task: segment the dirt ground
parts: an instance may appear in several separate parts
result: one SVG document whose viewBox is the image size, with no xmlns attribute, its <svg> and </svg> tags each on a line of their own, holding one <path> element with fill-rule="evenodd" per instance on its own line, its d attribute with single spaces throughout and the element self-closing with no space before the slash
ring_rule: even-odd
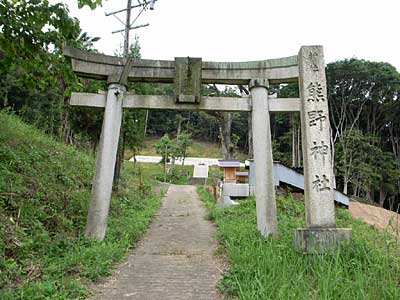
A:
<svg viewBox="0 0 400 300">
<path fill-rule="evenodd" d="M 382 230 L 387 229 L 395 234 L 399 235 L 400 229 L 400 215 L 394 212 L 378 207 L 354 201 L 350 201 L 349 210 L 353 217 L 362 220 L 366 223 L 375 226 L 377 229 Z"/>
</svg>

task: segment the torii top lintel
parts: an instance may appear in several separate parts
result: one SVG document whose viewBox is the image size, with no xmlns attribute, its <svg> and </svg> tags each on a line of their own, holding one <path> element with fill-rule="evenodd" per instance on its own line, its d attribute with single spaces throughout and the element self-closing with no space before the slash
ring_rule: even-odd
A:
<svg viewBox="0 0 400 300">
<path fill-rule="evenodd" d="M 243 62 L 202 62 L 201 71 L 201 82 L 207 84 L 213 83 L 220 84 L 248 84 L 251 79 L 258 78 L 263 78 L 268 79 L 270 83 L 283 83 L 296 82 L 299 76 L 298 61 L 298 55 L 289 57 L 259 61 Z M 63 50 L 64 55 L 71 58 L 72 62 L 73 71 L 82 77 L 105 80 L 112 74 L 118 74 L 122 72 L 125 60 L 122 58 L 93 53 L 66 46 Z M 128 80 L 134 82 L 146 82 L 173 83 L 175 75 L 175 61 L 159 60 L 135 59 L 128 76 Z"/>
</svg>

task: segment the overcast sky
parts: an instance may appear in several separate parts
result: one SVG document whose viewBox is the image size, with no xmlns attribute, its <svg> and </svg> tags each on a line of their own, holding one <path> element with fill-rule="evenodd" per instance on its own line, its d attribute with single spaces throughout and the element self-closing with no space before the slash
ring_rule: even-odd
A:
<svg viewBox="0 0 400 300">
<path fill-rule="evenodd" d="M 150 23 L 149 27 L 134 30 L 131 35 L 139 34 L 143 58 L 172 60 L 176 56 L 202 57 L 204 61 L 240 61 L 259 60 L 296 55 L 301 45 L 324 45 L 326 63 L 346 58 L 356 57 L 374 61 L 389 62 L 400 71 L 400 40 L 399 35 L 400 27 L 399 20 L 400 0 L 280 0 L 276 1 L 258 0 L 157 0 L 154 11 L 146 10 L 134 25 Z M 102 53 L 111 54 L 119 47 L 123 40 L 123 34 L 111 34 L 111 31 L 122 29 L 123 25 L 113 17 L 105 17 L 104 13 L 127 7 L 126 0 L 109 0 L 104 2 L 103 6 L 93 11 L 88 8 L 77 9 L 77 0 L 64 0 L 70 9 L 71 15 L 79 19 L 83 30 L 93 37 L 97 36 L 102 39 L 95 45 Z M 125 14 L 119 14 L 121 20 L 125 19 Z M 133 16 L 139 11 L 134 9 Z M 131 0 L 134 5 L 137 0 Z"/>
</svg>

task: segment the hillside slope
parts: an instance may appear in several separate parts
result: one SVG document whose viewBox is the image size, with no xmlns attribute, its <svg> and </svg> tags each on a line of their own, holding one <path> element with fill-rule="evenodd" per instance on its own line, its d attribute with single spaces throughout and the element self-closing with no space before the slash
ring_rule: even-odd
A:
<svg viewBox="0 0 400 300">
<path fill-rule="evenodd" d="M 126 164 L 118 193 L 114 193 L 111 205 L 109 224 L 105 242 L 101 243 L 85 240 L 83 234 L 94 166 L 94 159 L 72 147 L 65 146 L 22 122 L 16 117 L 0 112 L 0 299 L 83 299 L 87 295 L 86 286 L 88 282 L 108 274 L 113 263 L 121 259 L 147 227 L 152 215 L 159 205 L 159 196 L 152 195 L 146 185 L 142 192 L 134 190 L 130 187 L 134 171 L 130 165 Z"/>
<path fill-rule="evenodd" d="M 395 212 L 379 207 L 355 201 L 350 201 L 349 211 L 354 218 L 363 220 L 366 224 L 372 225 L 381 230 L 386 229 L 387 231 L 398 235 L 400 231 L 400 216 Z"/>
</svg>

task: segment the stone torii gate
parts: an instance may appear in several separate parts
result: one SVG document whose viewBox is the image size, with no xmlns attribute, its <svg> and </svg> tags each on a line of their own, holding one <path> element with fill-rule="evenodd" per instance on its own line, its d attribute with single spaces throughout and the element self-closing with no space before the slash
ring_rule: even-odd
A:
<svg viewBox="0 0 400 300">
<path fill-rule="evenodd" d="M 306 219 L 306 227 L 295 231 L 294 238 L 296 250 L 306 252 L 323 251 L 343 241 L 350 241 L 351 229 L 335 227 L 334 196 L 334 178 L 332 166 L 329 119 L 323 51 L 321 46 L 303 46 L 298 55 L 284 58 L 247 62 L 203 62 L 201 58 L 177 58 L 173 61 L 136 59 L 126 62 L 124 58 L 95 54 L 69 47 L 64 47 L 64 55 L 71 58 L 73 70 L 78 76 L 108 81 L 108 92 L 96 94 L 82 93 L 72 93 L 70 104 L 76 106 L 104 107 L 103 125 L 96 160 L 96 168 L 87 220 L 86 231 L 87 237 L 102 240 L 105 236 L 123 108 L 193 110 L 241 111 L 251 111 L 256 182 L 255 190 L 257 217 L 257 229 L 265 236 L 278 234 L 274 183 L 273 178 L 273 163 L 269 112 L 279 111 L 288 112 L 299 111 L 301 115 L 304 163 Z M 251 96 L 237 98 L 225 97 L 201 97 L 201 84 L 220 84 L 249 85 Z M 126 80 L 133 82 L 175 83 L 175 96 L 145 95 L 135 95 L 126 91 Z M 300 98 L 269 99 L 267 89 L 270 84 L 295 82 L 299 80 Z"/>
</svg>

